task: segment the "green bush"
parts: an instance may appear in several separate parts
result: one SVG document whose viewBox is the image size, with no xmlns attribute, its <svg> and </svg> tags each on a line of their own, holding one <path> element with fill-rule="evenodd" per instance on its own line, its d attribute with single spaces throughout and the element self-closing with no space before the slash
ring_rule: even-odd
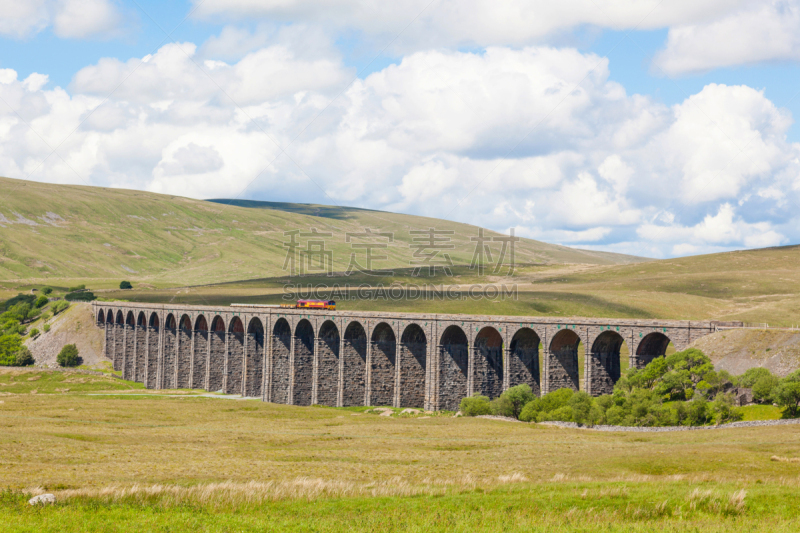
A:
<svg viewBox="0 0 800 533">
<path fill-rule="evenodd" d="M 41 308 L 45 306 L 49 301 L 49 300 L 46 295 L 41 295 L 35 300 L 34 305 L 37 308 Z"/>
<path fill-rule="evenodd" d="M 778 405 L 785 408 L 784 412 L 784 416 L 792 417 L 796 417 L 800 416 L 800 370 L 792 373 L 781 380 L 779 385 L 773 390 L 773 398 Z"/>
<path fill-rule="evenodd" d="M 520 412 L 519 419 L 525 421 L 537 421 L 546 419 L 551 420 L 548 418 L 541 418 L 545 415 L 568 406 L 570 399 L 574 393 L 571 389 L 563 388 L 544 395 L 540 398 L 534 399 L 526 404 Z M 570 408 L 569 416 L 569 420 L 573 419 Z M 559 416 L 563 416 L 562 412 Z"/>
<path fill-rule="evenodd" d="M 492 402 L 493 411 L 495 415 L 510 417 L 519 419 L 520 414 L 524 406 L 529 402 L 535 399 L 535 395 L 528 384 L 522 384 L 510 388 L 501 394 L 501 396 Z"/>
<path fill-rule="evenodd" d="M 569 401 L 569 407 L 571 408 L 573 421 L 579 424 L 583 424 L 587 422 L 592 408 L 593 402 L 592 397 L 585 392 L 581 391 L 579 392 L 575 392 L 571 397 Z"/>
<path fill-rule="evenodd" d="M 736 379 L 737 386 L 751 389 L 760 378 L 773 375 L 768 369 L 761 367 L 755 367 L 749 369 Z"/>
<path fill-rule="evenodd" d="M 43 330 L 45 333 L 49 332 L 50 328 L 51 328 L 50 324 L 45 323 L 43 326 Z"/>
<path fill-rule="evenodd" d="M 32 328 L 29 333 L 30 338 L 34 338 L 38 336 L 40 332 L 37 328 Z"/>
<path fill-rule="evenodd" d="M 767 374 L 761 376 L 752 386 L 753 399 L 757 402 L 762 403 L 771 402 L 775 388 L 780 384 L 780 379 L 767 371 Z"/>
<path fill-rule="evenodd" d="M 687 425 L 696 426 L 705 425 L 711 421 L 711 413 L 707 401 L 703 395 L 697 395 L 691 402 L 687 402 L 687 414 L 686 419 Z"/>
<path fill-rule="evenodd" d="M 43 287 L 41 290 L 41 291 L 44 295 L 49 296 L 53 291 L 54 290 L 50 287 Z"/>
<path fill-rule="evenodd" d="M 79 291 L 77 292 L 71 292 L 65 295 L 65 300 L 70 301 L 92 301 L 96 299 L 95 295 L 89 291 Z"/>
<path fill-rule="evenodd" d="M 85 284 L 84 284 L 68 288 L 68 291 L 66 292 L 76 292 L 85 290 L 86 288 Z"/>
<path fill-rule="evenodd" d="M 20 334 L 13 333 L 11 334 L 5 334 L 0 336 L 0 366 L 16 366 L 16 354 L 22 346 Z"/>
<path fill-rule="evenodd" d="M 68 344 L 63 347 L 57 357 L 57 363 L 63 367 L 73 367 L 78 366 L 81 362 L 76 344 Z"/>
<path fill-rule="evenodd" d="M 13 307 L 21 303 L 27 303 L 30 307 L 35 302 L 36 298 L 33 294 L 19 294 L 18 295 L 6 301 L 3 306 L 3 310 L 5 311 L 9 310 Z"/>
<path fill-rule="evenodd" d="M 52 311 L 54 315 L 58 314 L 68 308 L 70 304 L 66 301 L 62 300 L 55 302 L 52 307 Z"/>
<path fill-rule="evenodd" d="M 121 281 L 119 285 L 119 288 L 123 290 L 133 289 L 131 288 L 133 288 L 131 283 L 128 281 Z"/>
<path fill-rule="evenodd" d="M 718 393 L 712 404 L 711 409 L 715 416 L 715 420 L 717 424 L 727 423 L 737 421 L 742 419 L 743 415 L 740 409 L 734 405 L 734 398 L 732 394 L 728 393 Z"/>
<path fill-rule="evenodd" d="M 15 366 L 29 366 L 34 365 L 35 361 L 29 349 L 25 346 L 21 346 L 18 350 L 15 355 Z"/>
<path fill-rule="evenodd" d="M 488 397 L 480 395 L 479 393 L 475 393 L 472 397 L 466 397 L 461 400 L 460 405 L 460 411 L 465 416 L 471 416 L 488 415 L 493 413 L 492 405 Z"/>
</svg>

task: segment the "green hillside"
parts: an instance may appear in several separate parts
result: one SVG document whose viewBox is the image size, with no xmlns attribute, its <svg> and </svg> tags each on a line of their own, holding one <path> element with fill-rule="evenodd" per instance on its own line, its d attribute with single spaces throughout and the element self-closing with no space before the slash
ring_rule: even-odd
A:
<svg viewBox="0 0 800 533">
<path fill-rule="evenodd" d="M 57 185 L 0 178 L 0 280 L 91 279 L 131 278 L 161 286 L 204 284 L 285 275 L 283 268 L 287 251 L 285 231 L 295 231 L 329 233 L 323 240 L 332 257 L 332 271 L 345 271 L 353 251 L 359 254 L 361 265 L 366 252 L 350 245 L 360 242 L 387 243 L 389 248 L 374 250 L 373 256 L 386 255 L 387 260 L 373 263 L 373 268 L 408 267 L 415 251 L 409 231 L 433 228 L 450 232 L 454 249 L 441 251 L 450 254 L 453 264 L 470 264 L 475 244 L 469 239 L 478 235 L 478 227 L 429 218 L 359 209 L 295 204 L 227 201 L 239 206 L 129 190 Z M 637 262 L 643 258 L 580 250 L 524 239 L 516 244 L 516 261 L 520 263 L 581 264 L 611 264 Z M 362 239 L 355 237 L 346 243 L 346 233 L 364 232 L 365 228 L 394 234 L 392 242 L 385 238 Z M 299 237 L 300 249 L 306 249 L 308 238 Z M 500 252 L 500 243 L 490 243 L 496 254 Z M 500 235 L 487 231 L 487 237 Z"/>
</svg>

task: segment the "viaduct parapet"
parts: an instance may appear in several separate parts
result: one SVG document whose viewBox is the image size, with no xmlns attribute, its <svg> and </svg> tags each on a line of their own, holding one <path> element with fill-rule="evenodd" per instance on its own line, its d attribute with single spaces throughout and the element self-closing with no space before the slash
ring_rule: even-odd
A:
<svg viewBox="0 0 800 533">
<path fill-rule="evenodd" d="M 261 398 L 265 401 L 294 405 L 422 407 L 429 410 L 456 410 L 461 399 L 476 392 L 494 398 L 511 386 L 527 383 L 538 395 L 566 387 L 579 390 L 578 347 L 585 346 L 583 389 L 594 396 L 611 392 L 621 373 L 620 351 L 624 342 L 629 350 L 629 366 L 642 367 L 665 352 L 671 341 L 678 351 L 715 330 L 715 322 L 428 314 L 371 312 L 321 311 L 243 306 L 228 307 L 142 304 L 122 302 L 92 302 L 97 325 L 105 330 L 105 354 L 126 379 L 142 382 L 151 389 L 195 388 Z"/>
</svg>

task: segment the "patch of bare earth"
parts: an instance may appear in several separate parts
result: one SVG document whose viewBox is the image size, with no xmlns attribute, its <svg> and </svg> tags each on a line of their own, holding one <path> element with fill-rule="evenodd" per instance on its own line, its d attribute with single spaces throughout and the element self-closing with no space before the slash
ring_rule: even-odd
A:
<svg viewBox="0 0 800 533">
<path fill-rule="evenodd" d="M 800 368 L 800 331 L 745 329 L 734 329 L 721 331 L 698 339 L 692 346 L 701 350 L 709 356 L 718 370 L 727 370 L 736 376 L 753 367 L 764 367 L 779 376 L 784 376 Z"/>
<path fill-rule="evenodd" d="M 65 344 L 75 344 L 84 365 L 95 366 L 107 360 L 103 355 L 104 332 L 95 326 L 90 303 L 73 303 L 70 308 L 50 320 L 51 327 L 49 332 L 43 332 L 35 339 L 26 340 L 26 344 L 31 351 L 36 362 L 36 366 L 47 368 L 57 367 L 56 357 Z"/>
</svg>

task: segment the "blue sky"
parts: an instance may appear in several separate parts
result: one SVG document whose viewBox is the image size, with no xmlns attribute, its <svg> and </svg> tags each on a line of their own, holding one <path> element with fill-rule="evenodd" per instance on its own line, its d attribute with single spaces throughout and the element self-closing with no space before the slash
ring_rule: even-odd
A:
<svg viewBox="0 0 800 533">
<path fill-rule="evenodd" d="M 198 197 L 231 197 L 350 205 L 456 219 L 551 242 L 660 257 L 795 243 L 800 239 L 794 206 L 799 198 L 800 80 L 800 3 L 794 0 L 677 2 L 667 7 L 654 0 L 576 0 L 554 5 L 538 0 L 494 4 L 483 0 L 404 0 L 388 5 L 368 0 L 292 0 L 175 2 L 91 0 L 31 0 L 31 7 L 0 18 L 0 84 L 5 109 L 0 112 L 0 174 L 26 179 L 134 188 Z"/>
</svg>

